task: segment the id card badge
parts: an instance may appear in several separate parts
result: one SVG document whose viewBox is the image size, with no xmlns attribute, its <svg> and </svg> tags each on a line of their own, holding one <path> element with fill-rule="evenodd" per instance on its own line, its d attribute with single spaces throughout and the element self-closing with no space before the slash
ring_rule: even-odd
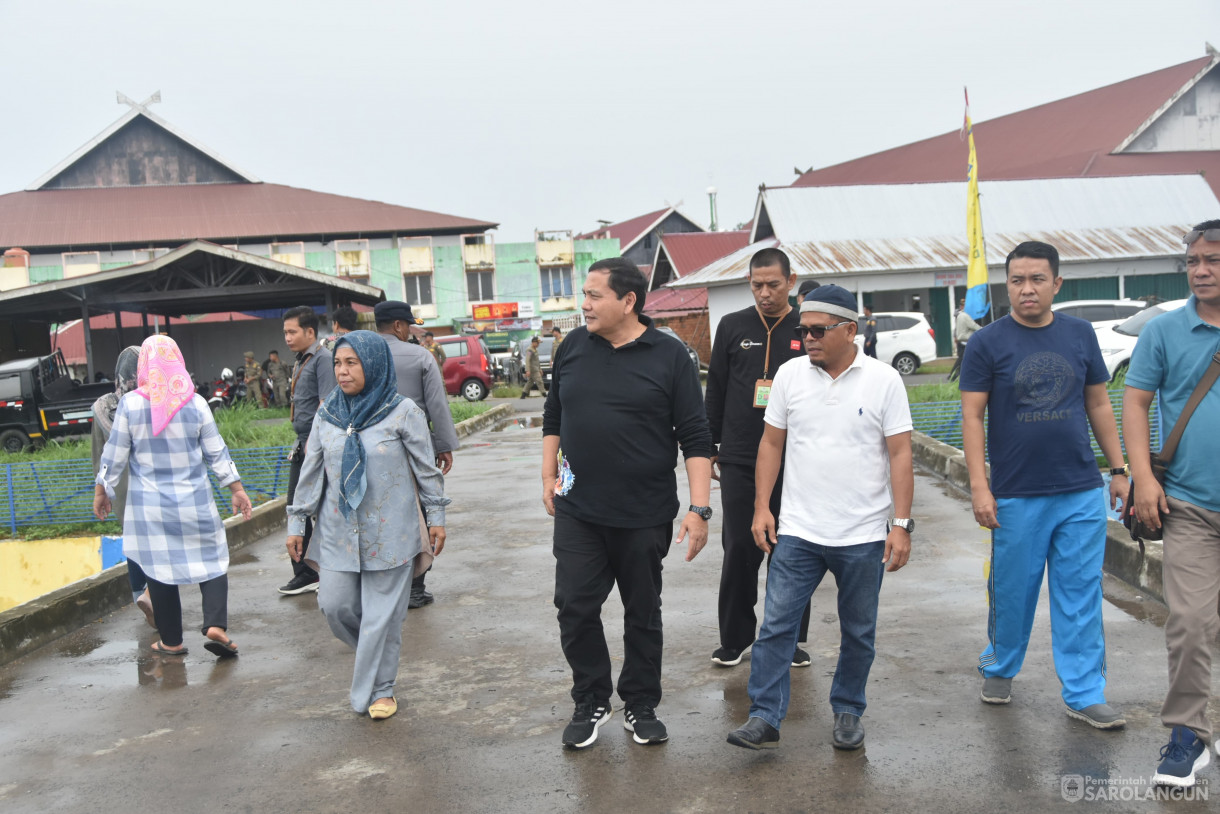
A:
<svg viewBox="0 0 1220 814">
<path fill-rule="evenodd" d="M 765 379 L 758 379 L 755 384 L 753 398 L 753 407 L 761 409 L 765 409 L 768 405 L 773 380 Z"/>
</svg>

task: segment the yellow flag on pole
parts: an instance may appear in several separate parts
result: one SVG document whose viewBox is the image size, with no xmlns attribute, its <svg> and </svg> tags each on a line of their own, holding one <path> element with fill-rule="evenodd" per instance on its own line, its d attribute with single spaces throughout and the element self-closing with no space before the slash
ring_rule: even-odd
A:
<svg viewBox="0 0 1220 814">
<path fill-rule="evenodd" d="M 990 309 L 987 263 L 978 186 L 978 167 L 967 92 L 964 129 L 968 143 L 968 182 L 967 227 L 969 242 L 969 256 L 967 266 L 967 290 L 965 310 L 972 319 L 978 320 L 987 314 Z"/>
</svg>

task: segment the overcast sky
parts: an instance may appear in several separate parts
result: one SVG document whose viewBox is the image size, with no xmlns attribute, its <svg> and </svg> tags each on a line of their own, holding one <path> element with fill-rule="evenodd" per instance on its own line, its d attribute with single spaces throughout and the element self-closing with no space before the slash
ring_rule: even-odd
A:
<svg viewBox="0 0 1220 814">
<path fill-rule="evenodd" d="M 624 0 L 609 3 L 371 0 L 214 0 L 206 4 L 143 0 L 0 0 L 0 28 L 4 33 L 0 141 L 0 193 L 22 189 L 126 112 L 114 102 L 116 89 L 140 101 L 159 88 L 164 101 L 152 110 L 247 172 L 273 182 L 500 222 L 497 242 L 531 240 L 534 228 L 585 230 L 680 202 L 686 215 L 708 224 L 707 186 L 717 186 L 722 228 L 750 219 L 759 183 L 787 185 L 795 169 L 824 166 L 959 128 L 962 117 L 962 85 L 969 85 L 974 120 L 980 121 L 1203 56 L 1207 39 L 1220 46 L 1220 4 L 1214 0 L 1029 0 L 1025 2 L 786 0 L 779 2 Z M 986 144 L 978 144 L 980 164 L 986 176 Z"/>
</svg>

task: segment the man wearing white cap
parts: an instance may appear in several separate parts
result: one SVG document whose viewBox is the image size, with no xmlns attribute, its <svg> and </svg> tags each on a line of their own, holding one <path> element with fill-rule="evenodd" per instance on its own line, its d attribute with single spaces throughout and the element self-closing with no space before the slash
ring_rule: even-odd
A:
<svg viewBox="0 0 1220 814">
<path fill-rule="evenodd" d="M 728 736 L 729 743 L 749 749 L 775 748 L 790 696 L 789 664 L 803 610 L 828 570 L 837 583 L 841 645 L 829 696 L 834 718 L 833 745 L 843 750 L 862 747 L 865 733 L 860 721 L 866 705 L 865 688 L 873 659 L 879 594 L 884 571 L 898 571 L 910 556 L 914 480 L 910 439 L 912 427 L 909 406 L 901 377 L 890 367 L 859 352 L 854 344 L 858 315 L 854 296 L 839 285 L 824 285 L 809 293 L 802 305 L 797 333 L 808 356 L 784 362 L 776 374 L 764 418 L 765 428 L 757 459 L 754 532 L 756 544 L 771 555 L 763 623 L 751 657 L 749 721 Z M 778 530 L 768 505 L 782 457 L 787 462 Z"/>
</svg>

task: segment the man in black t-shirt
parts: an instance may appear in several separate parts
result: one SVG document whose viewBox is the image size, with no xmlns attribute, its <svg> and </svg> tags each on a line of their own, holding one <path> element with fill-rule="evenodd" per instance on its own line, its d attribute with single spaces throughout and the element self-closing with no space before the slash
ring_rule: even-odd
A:
<svg viewBox="0 0 1220 814">
<path fill-rule="evenodd" d="M 754 512 L 755 463 L 763 428 L 763 418 L 771 380 L 782 363 L 805 354 L 801 341 L 795 337 L 794 329 L 799 325 L 799 312 L 789 305 L 788 295 L 796 280 L 785 253 L 774 248 L 758 251 L 751 260 L 748 274 L 755 306 L 725 315 L 718 323 L 708 372 L 705 405 L 717 455 L 713 459 L 713 477 L 721 482 L 723 558 L 718 606 L 720 645 L 711 656 L 714 663 L 726 667 L 736 666 L 755 639 L 758 573 L 764 554 L 755 544 L 751 529 Z M 794 667 L 808 666 L 812 660 L 798 645 L 791 661 Z M 778 518 L 782 488 L 779 484 L 772 490 L 771 511 Z M 807 641 L 809 606 L 802 617 L 798 641 Z M 819 284 L 809 280 L 801 286 L 814 290 Z"/>
<path fill-rule="evenodd" d="M 562 649 L 572 671 L 575 712 L 561 739 L 566 747 L 578 749 L 593 745 L 599 728 L 612 716 L 611 696 L 615 688 L 624 703 L 624 726 L 637 744 L 657 744 L 668 740 L 668 731 L 654 712 L 661 698 L 662 629 L 661 596 L 662 561 L 671 546 L 675 516 L 681 517 L 676 543 L 687 542 L 686 560 L 692 560 L 706 543 L 709 508 L 711 440 L 701 398 L 699 380 L 682 343 L 657 330 L 642 312 L 648 284 L 635 265 L 622 258 L 607 258 L 591 265 L 582 290 L 585 325 L 570 332 L 552 366 L 552 384 L 544 407 L 542 485 L 545 510 L 554 517 L 555 597 Z M 612 665 L 601 619 L 602 606 L 616 584 L 624 607 L 624 657 L 617 687 L 612 683 Z M 678 498 L 675 471 L 679 450 L 683 453 L 689 486 L 689 508 L 683 510 Z"/>
</svg>

